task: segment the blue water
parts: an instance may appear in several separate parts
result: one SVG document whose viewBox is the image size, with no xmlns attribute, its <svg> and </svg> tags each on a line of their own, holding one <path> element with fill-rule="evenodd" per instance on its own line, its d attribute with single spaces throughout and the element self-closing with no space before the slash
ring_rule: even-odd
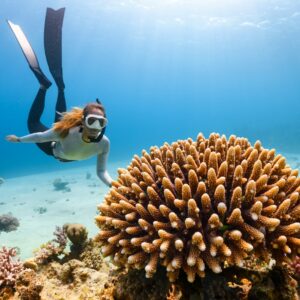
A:
<svg viewBox="0 0 300 300">
<path fill-rule="evenodd" d="M 44 155 L 34 144 L 12 144 L 3 140 L 6 134 L 27 135 L 26 121 L 29 108 L 38 88 L 37 81 L 29 69 L 21 51 L 4 19 L 9 19 L 21 26 L 36 52 L 42 69 L 52 79 L 47 67 L 43 46 L 43 30 L 46 7 L 58 8 L 66 7 L 63 31 L 63 67 L 68 107 L 81 106 L 97 97 L 101 99 L 107 110 L 109 125 L 106 132 L 111 141 L 110 161 L 129 160 L 136 153 L 151 146 L 189 137 L 196 138 L 199 131 L 208 136 L 210 132 L 248 137 L 252 143 L 258 139 L 262 141 L 264 147 L 292 153 L 299 153 L 300 144 L 300 1 L 292 0 L 223 0 L 207 1 L 193 0 L 126 0 L 122 1 L 110 0 L 67 0 L 63 1 L 37 0 L 1 0 L 0 7 L 0 110 L 1 114 L 0 163 L 0 177 L 6 178 L 57 169 L 70 168 L 73 164 L 62 164 Z M 47 102 L 43 120 L 49 127 L 53 122 L 56 91 L 53 85 L 47 95 Z M 75 165 L 96 163 L 94 159 L 84 162 L 76 162 Z"/>
</svg>

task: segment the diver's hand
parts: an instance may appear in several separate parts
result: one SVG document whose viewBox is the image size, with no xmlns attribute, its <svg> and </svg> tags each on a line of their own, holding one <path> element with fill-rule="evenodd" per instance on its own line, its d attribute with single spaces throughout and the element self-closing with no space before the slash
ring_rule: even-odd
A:
<svg viewBox="0 0 300 300">
<path fill-rule="evenodd" d="M 98 175 L 97 173 L 98 176 L 106 186 L 111 187 L 112 187 L 112 181 L 113 181 L 109 174 L 106 170 L 102 171 L 98 171 Z"/>
<path fill-rule="evenodd" d="M 15 135 L 7 135 L 5 139 L 10 142 L 20 142 L 20 138 Z"/>
</svg>

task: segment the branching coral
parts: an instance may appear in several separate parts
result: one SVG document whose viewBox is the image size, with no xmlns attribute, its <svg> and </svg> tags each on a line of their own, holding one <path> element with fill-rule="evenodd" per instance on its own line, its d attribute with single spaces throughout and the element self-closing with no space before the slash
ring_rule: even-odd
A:
<svg viewBox="0 0 300 300">
<path fill-rule="evenodd" d="M 23 269 L 22 263 L 14 257 L 18 254 L 17 253 L 15 248 L 9 248 L 3 247 L 0 251 L 0 287 L 2 287 L 9 286 L 14 287 L 17 277 L 19 274 Z"/>
<path fill-rule="evenodd" d="M 56 229 L 53 234 L 54 234 L 55 238 L 52 240 L 46 243 L 41 245 L 40 248 L 35 251 L 34 261 L 39 264 L 43 264 L 55 259 L 60 255 L 63 254 L 65 248 L 67 244 L 67 237 L 65 232 L 64 229 L 57 226 Z"/>
<path fill-rule="evenodd" d="M 102 251 L 105 256 L 111 255 L 116 263 L 137 269 L 145 268 L 147 277 L 153 277 L 159 264 L 165 266 L 170 281 L 176 280 L 182 268 L 186 274 L 189 281 L 194 282 L 196 275 L 205 276 L 205 267 L 218 274 L 226 264 L 242 266 L 245 258 L 251 254 L 266 260 L 272 257 L 279 261 L 300 251 L 300 203 L 299 199 L 300 181 L 297 170 L 293 170 L 287 165 L 284 157 L 273 150 L 264 149 L 258 140 L 253 147 L 247 139 L 231 136 L 228 140 L 223 136 L 214 133 L 207 139 L 200 133 L 195 142 L 191 139 L 177 141 L 170 145 L 166 143 L 161 147 L 152 147 L 149 154 L 144 149 L 141 157 L 135 156 L 127 169 L 118 169 L 119 177 L 106 197 L 104 203 L 99 205 L 100 215 L 96 217 L 96 221 L 101 230 L 95 239 L 102 242 Z"/>
<path fill-rule="evenodd" d="M 296 279 L 300 282 L 300 256 L 296 256 L 292 262 L 290 263 L 290 267 L 291 267 L 293 272 Z"/>
</svg>

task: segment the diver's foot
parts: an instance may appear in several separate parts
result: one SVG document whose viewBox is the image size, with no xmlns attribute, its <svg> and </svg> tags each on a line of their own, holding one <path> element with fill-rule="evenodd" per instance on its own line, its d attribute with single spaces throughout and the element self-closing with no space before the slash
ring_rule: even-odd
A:
<svg viewBox="0 0 300 300">
<path fill-rule="evenodd" d="M 45 20 L 44 37 L 44 46 L 45 50 L 46 58 L 50 72 L 56 84 L 59 91 L 63 91 L 65 87 L 63 79 L 62 60 L 62 31 L 65 9 L 66 8 L 61 8 L 57 10 L 51 9 L 52 8 L 47 8 L 46 16 Z"/>
</svg>

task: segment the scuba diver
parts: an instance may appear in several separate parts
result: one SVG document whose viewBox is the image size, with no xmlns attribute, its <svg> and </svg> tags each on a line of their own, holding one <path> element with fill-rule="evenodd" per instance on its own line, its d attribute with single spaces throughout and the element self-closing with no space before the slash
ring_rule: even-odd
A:
<svg viewBox="0 0 300 300">
<path fill-rule="evenodd" d="M 46 57 L 50 72 L 53 77 L 58 89 L 58 95 L 55 110 L 55 122 L 50 129 L 40 122 L 41 117 L 44 110 L 46 93 L 47 90 L 52 84 L 41 70 L 36 56 L 31 46 L 21 28 L 10 21 L 7 21 L 14 34 L 31 69 L 38 81 L 40 85 L 38 92 L 34 100 L 29 113 L 27 124 L 30 134 L 20 137 L 13 135 L 6 136 L 6 140 L 10 142 L 35 143 L 45 153 L 53 157 L 62 162 L 67 162 L 87 159 L 97 154 L 97 174 L 104 184 L 111 187 L 112 180 L 106 168 L 110 144 L 108 137 L 104 135 L 106 127 L 108 121 L 106 117 L 105 109 L 98 99 L 94 103 L 89 103 L 83 108 L 74 107 L 71 111 L 66 112 L 66 102 L 64 92 L 65 85 L 63 80 L 62 63 L 62 28 L 65 8 L 54 10 L 47 7 L 44 32 L 44 44 Z"/>
</svg>

